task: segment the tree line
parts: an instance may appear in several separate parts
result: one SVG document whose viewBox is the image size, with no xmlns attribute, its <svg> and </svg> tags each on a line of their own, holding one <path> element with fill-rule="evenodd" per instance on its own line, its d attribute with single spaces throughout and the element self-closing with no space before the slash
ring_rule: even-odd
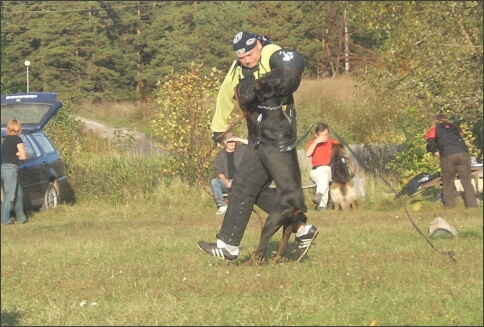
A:
<svg viewBox="0 0 484 327">
<path fill-rule="evenodd" d="M 74 101 L 119 101 L 149 98 L 159 82 L 172 71 L 179 72 L 188 71 L 192 62 L 203 63 L 207 73 L 213 67 L 223 70 L 228 68 L 234 55 L 231 49 L 232 38 L 239 30 L 247 30 L 268 36 L 280 45 L 295 48 L 304 53 L 308 62 L 307 76 L 316 76 L 322 53 L 321 44 L 325 27 L 325 16 L 331 4 L 324 2 L 268 2 L 250 1 L 246 2 L 218 1 L 197 2 L 186 1 L 1 1 L 2 83 L 3 92 L 23 92 L 26 88 L 26 75 L 25 60 L 30 60 L 30 90 L 35 91 L 56 91 Z"/>
<path fill-rule="evenodd" d="M 2 93 L 26 92 L 26 60 L 30 60 L 29 73 L 30 91 L 57 91 L 64 101 L 151 101 L 161 83 L 171 72 L 188 72 L 193 63 L 202 64 L 201 71 L 209 74 L 212 68 L 225 71 L 234 57 L 231 47 L 232 38 L 239 30 L 247 30 L 270 37 L 278 45 L 299 50 L 306 58 L 305 78 L 337 77 L 341 73 L 354 73 L 358 80 L 374 89 L 374 105 L 395 107 L 393 120 L 416 108 L 425 119 L 437 112 L 448 112 L 457 121 L 472 121 L 473 128 L 482 131 L 483 15 L 483 1 L 391 1 L 383 2 L 361 1 L 59 1 L 1 1 L 1 81 Z"/>
</svg>

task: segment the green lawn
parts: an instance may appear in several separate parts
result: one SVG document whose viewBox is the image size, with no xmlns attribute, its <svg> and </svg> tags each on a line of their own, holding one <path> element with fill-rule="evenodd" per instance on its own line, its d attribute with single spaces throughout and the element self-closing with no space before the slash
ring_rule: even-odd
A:
<svg viewBox="0 0 484 327">
<path fill-rule="evenodd" d="M 350 212 L 317 212 L 311 208 L 308 213 L 309 221 L 319 227 L 320 233 L 303 263 L 294 262 L 295 243 L 292 236 L 288 250 L 289 262 L 282 264 L 247 265 L 247 261 L 258 240 L 261 225 L 257 215 L 253 214 L 241 245 L 241 253 L 236 263 L 228 263 L 204 254 L 195 246 L 198 240 L 213 241 L 223 218 L 215 215 L 216 208 L 210 196 L 200 191 L 176 189 L 160 193 L 157 199 L 148 202 L 117 207 L 93 203 L 70 206 L 64 205 L 49 211 L 35 213 L 28 224 L 1 227 L 1 325 L 45 325 L 52 326 L 75 325 L 126 325 L 137 326 L 160 325 L 381 325 L 483 326 L 483 228 L 482 203 L 478 209 L 464 209 L 461 202 L 456 210 L 445 211 L 441 203 L 421 202 L 419 206 L 407 203 L 410 217 L 425 236 L 420 235 L 401 204 L 381 210 L 367 208 L 363 199 L 358 210 Z M 458 231 L 458 237 L 446 236 L 427 238 L 428 225 L 437 216 L 442 217 Z M 276 249 L 281 233 L 277 232 L 270 245 L 269 252 Z M 442 252 L 454 251 L 456 262 Z M 264 220 L 266 215 L 259 211 Z"/>
</svg>

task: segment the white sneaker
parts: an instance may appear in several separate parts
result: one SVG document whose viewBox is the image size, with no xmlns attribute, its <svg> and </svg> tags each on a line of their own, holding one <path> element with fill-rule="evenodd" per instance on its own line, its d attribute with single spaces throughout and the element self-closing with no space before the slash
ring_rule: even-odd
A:
<svg viewBox="0 0 484 327">
<path fill-rule="evenodd" d="M 227 205 L 224 205 L 219 207 L 217 212 L 215 213 L 218 215 L 224 215 L 227 209 Z"/>
</svg>

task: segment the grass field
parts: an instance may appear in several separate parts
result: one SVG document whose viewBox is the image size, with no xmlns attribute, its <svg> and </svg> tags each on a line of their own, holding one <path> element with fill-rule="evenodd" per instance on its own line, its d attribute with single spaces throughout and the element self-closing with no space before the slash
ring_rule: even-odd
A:
<svg viewBox="0 0 484 327">
<path fill-rule="evenodd" d="M 309 222 L 317 226 L 321 232 L 302 263 L 295 262 L 295 244 L 292 236 L 287 253 L 288 263 L 270 264 L 270 252 L 277 249 L 281 231 L 272 238 L 267 255 L 269 263 L 258 265 L 247 264 L 257 243 L 265 214 L 256 208 L 242 241 L 240 256 L 236 262 L 228 263 L 202 253 L 196 244 L 199 240 L 214 241 L 222 221 L 207 188 L 175 182 L 167 187 L 162 173 L 154 174 L 151 161 L 139 166 L 141 160 L 132 161 L 117 153 L 100 161 L 101 154 L 81 153 L 87 157 L 70 166 L 79 168 L 69 176 L 75 187 L 77 203 L 31 214 L 28 225 L 1 226 L 1 326 L 8 326 L 251 326 L 280 325 L 377 326 L 483 326 L 483 207 L 466 210 L 461 200 L 455 210 L 445 211 L 441 202 L 433 202 L 435 194 L 423 194 L 400 203 L 393 199 L 394 194 L 375 182 L 366 183 L 365 198 L 359 200 L 357 210 L 348 212 L 316 211 L 310 204 L 312 190 L 305 190 Z M 359 138 L 386 140 L 395 130 L 380 117 L 387 117 L 386 113 L 375 109 L 362 111 L 352 79 L 342 79 L 303 82 L 297 94 L 300 109 L 298 121 L 311 125 L 316 119 L 326 121 L 340 133 Z M 141 130 L 148 129 L 150 107 L 122 103 L 117 106 L 84 104 L 79 114 L 124 126 L 135 126 Z M 442 217 L 459 232 L 457 236 L 428 236 L 429 223 L 436 217 Z M 128 198 L 127 205 L 111 205 L 107 202 Z M 104 144 L 95 139 L 93 143 L 104 154 Z M 133 187 L 134 181 L 140 181 L 151 187 Z"/>
<path fill-rule="evenodd" d="M 386 205 L 381 209 L 367 204 L 373 196 L 371 191 L 360 202 L 360 209 L 350 212 L 316 211 L 311 207 L 308 212 L 309 222 L 319 227 L 320 233 L 303 263 L 294 262 L 295 243 L 292 237 L 288 250 L 289 263 L 280 264 L 246 265 L 258 240 L 261 225 L 257 214 L 253 214 L 241 245 L 240 258 L 234 263 L 228 263 L 204 254 L 195 246 L 198 240 L 213 241 L 223 218 L 215 215 L 216 207 L 208 194 L 193 187 L 174 185 L 169 188 L 159 189 L 154 199 L 144 203 L 115 206 L 93 203 L 81 203 L 71 206 L 64 205 L 49 211 L 34 213 L 26 225 L 1 226 L 1 326 L 78 326 L 219 325 L 333 325 L 381 325 L 483 326 L 483 229 L 482 204 L 476 209 L 465 209 L 461 201 L 457 209 L 446 212 L 441 203 L 422 201 L 405 202 L 409 217 L 401 204 Z M 458 237 L 444 236 L 427 238 L 428 224 L 438 215 L 458 231 Z M 276 249 L 281 233 L 277 232 L 270 245 L 269 252 Z M 442 252 L 453 251 L 455 262 Z M 409 216 L 424 235 L 419 234 Z M 393 203 L 391 196 L 385 203 Z M 264 220 L 266 215 L 259 211 Z"/>
</svg>

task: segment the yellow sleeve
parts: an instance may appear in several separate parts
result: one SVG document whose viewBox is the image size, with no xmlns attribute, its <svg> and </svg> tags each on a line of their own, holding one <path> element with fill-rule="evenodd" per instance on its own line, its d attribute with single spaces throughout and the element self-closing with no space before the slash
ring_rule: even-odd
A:
<svg viewBox="0 0 484 327">
<path fill-rule="evenodd" d="M 234 97 L 234 88 L 239 82 L 242 75 L 242 71 L 241 67 L 237 65 L 238 61 L 234 60 L 229 70 L 222 83 L 218 93 L 215 111 L 210 128 L 211 128 L 212 132 L 225 132 L 228 127 L 227 121 L 236 104 Z M 268 44 L 262 48 L 261 55 L 260 69 L 253 73 L 255 77 L 257 79 L 272 70 L 270 69 L 270 56 L 275 52 L 282 48 L 274 44 Z"/>
<path fill-rule="evenodd" d="M 211 128 L 212 132 L 225 132 L 228 127 L 228 119 L 235 106 L 236 102 L 234 98 L 234 87 L 238 84 L 240 72 L 235 70 L 239 67 L 235 67 L 237 62 L 238 61 L 234 61 L 231 66 L 220 87 L 217 98 L 216 104 L 215 111 L 210 128 Z"/>
</svg>

